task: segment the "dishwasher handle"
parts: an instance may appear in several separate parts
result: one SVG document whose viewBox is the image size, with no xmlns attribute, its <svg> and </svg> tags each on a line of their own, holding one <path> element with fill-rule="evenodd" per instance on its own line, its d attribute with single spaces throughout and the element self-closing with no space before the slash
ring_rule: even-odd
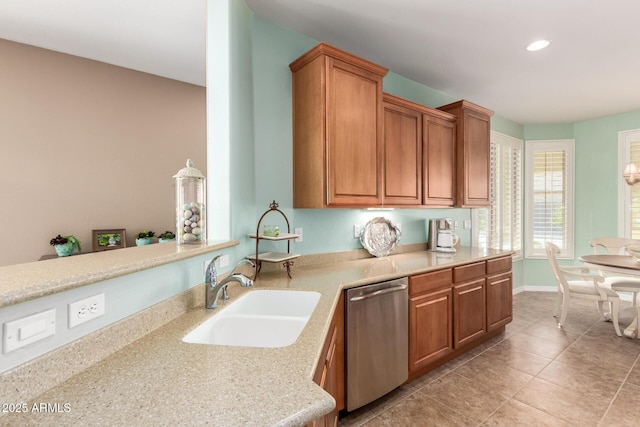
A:
<svg viewBox="0 0 640 427">
<path fill-rule="evenodd" d="M 401 291 L 407 289 L 407 285 L 400 285 L 381 289 L 351 298 L 350 301 L 353 302 L 359 301 L 370 298 L 389 293 L 394 292 Z"/>
</svg>

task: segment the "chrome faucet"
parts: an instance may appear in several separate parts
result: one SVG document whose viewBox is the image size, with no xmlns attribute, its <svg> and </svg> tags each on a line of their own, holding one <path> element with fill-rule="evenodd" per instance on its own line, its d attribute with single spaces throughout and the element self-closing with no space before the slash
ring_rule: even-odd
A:
<svg viewBox="0 0 640 427">
<path fill-rule="evenodd" d="M 213 309 L 217 307 L 217 303 L 221 295 L 223 300 L 224 301 L 228 300 L 227 287 L 231 281 L 238 281 L 242 287 L 248 287 L 253 285 L 253 280 L 241 273 L 232 274 L 241 265 L 247 263 L 251 264 L 255 269 L 255 264 L 249 260 L 245 259 L 240 261 L 232 271 L 231 274 L 218 283 L 217 272 L 215 262 L 220 256 L 219 254 L 210 262 L 206 270 L 205 277 L 206 299 L 205 308 L 209 309 Z"/>
</svg>

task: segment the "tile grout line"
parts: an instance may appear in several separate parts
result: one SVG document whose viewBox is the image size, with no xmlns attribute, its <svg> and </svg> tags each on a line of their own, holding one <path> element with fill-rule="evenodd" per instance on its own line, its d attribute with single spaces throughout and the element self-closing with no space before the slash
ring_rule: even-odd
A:
<svg viewBox="0 0 640 427">
<path fill-rule="evenodd" d="M 567 347 L 554 357 L 541 369 L 534 375 L 532 375 L 525 385 L 521 389 L 530 383 L 535 379 L 549 383 L 545 379 L 539 378 L 539 374 L 555 361 L 571 347 L 581 338 L 587 334 L 597 323 L 600 319 L 593 323 L 590 327 L 580 334 L 580 336 L 571 342 Z M 544 413 L 553 418 L 558 419 L 565 422 L 570 423 L 569 421 L 558 417 L 542 409 L 534 407 L 525 402 L 523 402 L 514 397 L 518 393 L 514 393 L 514 395 L 507 401 L 514 400 L 522 404 L 526 405 Z M 520 351 L 521 351 L 538 356 L 543 357 L 535 353 L 523 349 L 515 348 Z M 502 405 L 491 414 L 492 416 L 499 409 L 504 406 L 506 402 Z M 558 329 L 564 330 L 564 328 L 558 326 Z M 556 315 L 552 315 L 557 321 Z M 563 386 L 558 386 L 563 388 Z"/>
<path fill-rule="evenodd" d="M 639 354 L 623 380 L 617 390 L 615 394 L 609 403 L 605 412 L 598 423 L 599 427 L 603 422 L 617 398 L 620 392 L 626 383 L 627 380 L 638 363 L 640 359 L 640 354 Z"/>
<path fill-rule="evenodd" d="M 458 369 L 483 355 L 500 344 L 504 344 L 518 351 L 544 358 L 546 357 L 525 348 L 514 347 L 505 341 L 512 335 L 522 333 L 529 335 L 525 330 L 550 315 L 544 314 L 534 320 L 523 318 L 527 325 L 512 331 L 508 331 L 503 335 L 499 335 L 501 339 L 482 349 L 479 353 L 471 355 L 469 359 L 463 361 L 456 367 L 434 378 L 419 388 L 413 386 L 411 391 L 377 413 L 373 411 L 369 412 L 369 416 L 355 424 L 349 425 L 362 427 L 385 414 L 411 397 L 419 393 L 447 408 L 452 412 L 458 414 L 458 412 L 445 403 L 426 394 L 424 390 L 428 385 L 442 379 L 452 373 L 466 378 L 473 379 L 457 372 Z M 572 329 L 571 334 L 575 333 L 576 338 L 552 358 L 548 358 L 549 362 L 534 375 L 529 374 L 530 378 L 510 396 L 500 393 L 506 399 L 488 415 L 474 425 L 481 426 L 501 411 L 511 402 L 522 404 L 541 412 L 554 419 L 570 423 L 568 420 L 516 399 L 515 396 L 528 386 L 535 379 L 548 382 L 539 376 L 549 365 L 556 361 L 571 348 L 575 349 L 578 342 L 587 337 L 592 337 L 588 334 L 592 331 L 600 336 L 600 323 L 603 317 L 599 317 L 588 326 L 580 332 Z M 604 426 L 603 422 L 610 412 L 613 405 L 634 369 L 640 366 L 640 353 L 635 359 L 614 395 L 610 400 L 604 413 L 595 425 Z M 527 306 L 543 302 L 532 296 L 528 296 L 517 301 L 517 305 Z M 548 339 L 541 336 L 531 335 L 532 337 L 552 341 L 554 339 Z M 517 371 L 528 373 L 512 366 L 511 368 Z M 553 383 L 549 383 L 562 388 L 566 386 Z M 514 312 L 516 311 L 515 302 L 514 300 Z M 565 331 L 565 328 L 557 328 Z"/>
</svg>

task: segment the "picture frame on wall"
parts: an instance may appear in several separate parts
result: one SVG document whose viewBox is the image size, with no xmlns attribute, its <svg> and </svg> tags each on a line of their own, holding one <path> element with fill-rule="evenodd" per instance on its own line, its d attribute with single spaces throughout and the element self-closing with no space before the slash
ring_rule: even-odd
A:
<svg viewBox="0 0 640 427">
<path fill-rule="evenodd" d="M 108 229 L 92 230 L 93 252 L 125 248 L 126 246 L 126 229 L 123 228 L 119 229 Z"/>
</svg>

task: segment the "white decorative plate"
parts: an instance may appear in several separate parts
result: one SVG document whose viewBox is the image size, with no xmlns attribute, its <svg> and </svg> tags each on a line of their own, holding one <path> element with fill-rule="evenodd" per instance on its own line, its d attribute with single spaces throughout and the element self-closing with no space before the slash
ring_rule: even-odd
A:
<svg viewBox="0 0 640 427">
<path fill-rule="evenodd" d="M 389 254 L 400 240 L 401 236 L 400 230 L 387 219 L 383 217 L 376 217 L 368 222 L 361 233 L 360 240 L 364 248 L 372 255 L 376 257 L 383 257 Z"/>
</svg>

